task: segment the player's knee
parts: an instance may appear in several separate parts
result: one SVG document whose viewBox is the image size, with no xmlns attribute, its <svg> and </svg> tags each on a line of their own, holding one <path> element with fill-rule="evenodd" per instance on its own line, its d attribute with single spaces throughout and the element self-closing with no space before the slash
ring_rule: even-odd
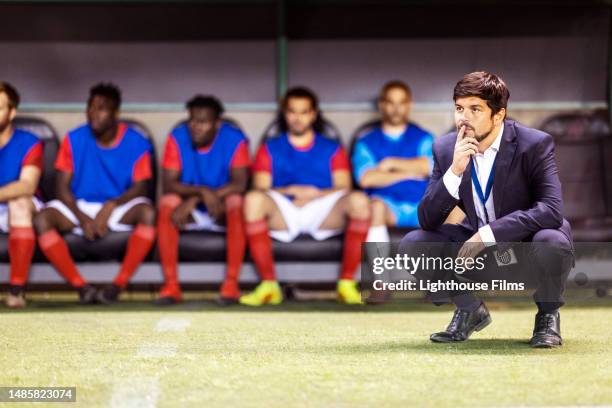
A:
<svg viewBox="0 0 612 408">
<path fill-rule="evenodd" d="M 9 211 L 11 215 L 20 216 L 29 216 L 32 212 L 32 205 L 31 196 L 21 197 L 9 201 L 8 204 Z"/>
<path fill-rule="evenodd" d="M 263 191 L 254 190 L 249 192 L 245 195 L 244 202 L 244 209 L 247 214 L 253 212 L 261 211 L 264 208 L 267 196 Z"/>
<path fill-rule="evenodd" d="M 33 217 L 32 223 L 37 233 L 40 234 L 48 231 L 52 229 L 53 225 L 51 221 L 51 209 L 46 209 L 41 211 Z"/>
<path fill-rule="evenodd" d="M 349 215 L 353 217 L 366 218 L 370 217 L 370 201 L 367 195 L 360 191 L 355 191 L 350 193 L 348 197 L 348 201 Z"/>
<path fill-rule="evenodd" d="M 166 194 L 161 197 L 161 198 L 159 202 L 160 211 L 162 209 L 173 209 L 180 205 L 181 201 L 182 201 L 179 195 L 175 194 Z"/>
<path fill-rule="evenodd" d="M 225 204 L 227 211 L 230 211 L 236 209 L 240 209 L 243 207 L 244 199 L 243 201 L 243 196 L 239 194 L 232 194 L 225 197 Z"/>
<path fill-rule="evenodd" d="M 155 211 L 152 205 L 146 204 L 140 206 L 138 219 L 138 223 L 141 224 L 150 225 L 154 225 L 156 216 Z"/>
<path fill-rule="evenodd" d="M 385 225 L 387 207 L 383 201 L 377 199 L 373 199 L 371 203 L 371 211 L 372 225 Z"/>
<path fill-rule="evenodd" d="M 33 209 L 31 197 L 19 197 L 8 202 L 9 214 L 9 221 L 10 225 L 17 226 L 29 226 L 31 225 Z"/>
</svg>

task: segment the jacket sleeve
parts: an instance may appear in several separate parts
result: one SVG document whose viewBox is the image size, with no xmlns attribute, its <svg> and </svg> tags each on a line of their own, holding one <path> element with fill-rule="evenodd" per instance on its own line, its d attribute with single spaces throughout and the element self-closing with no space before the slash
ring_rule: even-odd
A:
<svg viewBox="0 0 612 408">
<path fill-rule="evenodd" d="M 440 155 L 439 151 L 440 145 L 435 142 L 433 149 L 434 164 L 432 174 L 426 191 L 418 207 L 418 215 L 420 227 L 424 230 L 436 230 L 442 225 L 454 207 L 458 204 L 459 200 L 455 199 L 448 191 L 443 181 L 443 176 L 442 167 L 439 159 Z"/>
</svg>

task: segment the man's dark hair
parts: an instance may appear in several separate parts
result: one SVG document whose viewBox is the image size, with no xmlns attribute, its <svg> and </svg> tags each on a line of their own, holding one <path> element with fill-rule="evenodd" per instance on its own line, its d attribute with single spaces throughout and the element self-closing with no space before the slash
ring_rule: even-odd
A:
<svg viewBox="0 0 612 408">
<path fill-rule="evenodd" d="M 289 99 L 294 98 L 300 98 L 309 99 L 314 110 L 318 111 L 319 107 L 318 98 L 314 92 L 308 88 L 299 86 L 300 87 L 294 87 L 287 90 L 281 101 L 281 108 L 283 111 L 287 108 Z"/>
<path fill-rule="evenodd" d="M 280 105 L 280 110 L 278 114 L 278 121 L 280 132 L 288 132 L 288 127 L 284 116 L 284 112 L 287 108 L 289 99 L 294 98 L 298 98 L 309 99 L 312 107 L 317 112 L 317 116 L 313 124 L 313 128 L 317 133 L 321 133 L 324 127 L 322 118 L 319 109 L 319 103 L 318 98 L 314 92 L 307 87 L 297 86 L 287 90 L 282 99 Z"/>
<path fill-rule="evenodd" d="M 20 102 L 20 97 L 16 89 L 12 85 L 7 82 L 0 81 L 0 93 L 5 93 L 8 99 L 9 107 L 15 109 L 17 108 Z"/>
<path fill-rule="evenodd" d="M 214 114 L 216 119 L 219 119 L 225 111 L 223 106 L 219 99 L 213 96 L 207 95 L 203 95 L 199 94 L 190 99 L 186 104 L 186 108 L 190 111 L 195 108 L 207 108 L 212 110 Z"/>
<path fill-rule="evenodd" d="M 459 98 L 474 96 L 485 100 L 487 104 L 494 114 L 498 113 L 502 108 L 507 109 L 507 105 L 510 93 L 504 81 L 496 75 L 485 71 L 480 71 L 467 74 L 456 84 L 453 94 L 453 100 L 455 101 Z"/>
<path fill-rule="evenodd" d="M 121 105 L 121 92 L 119 88 L 115 85 L 111 83 L 98 83 L 91 88 L 88 100 L 88 107 L 92 101 L 95 96 L 100 96 L 104 97 L 113 101 L 115 105 L 115 109 L 119 109 Z"/>
<path fill-rule="evenodd" d="M 409 86 L 404 82 L 400 80 L 392 80 L 384 84 L 380 91 L 378 100 L 383 101 L 386 96 L 387 92 L 392 89 L 401 89 L 407 94 L 409 99 L 412 99 L 412 92 Z"/>
</svg>

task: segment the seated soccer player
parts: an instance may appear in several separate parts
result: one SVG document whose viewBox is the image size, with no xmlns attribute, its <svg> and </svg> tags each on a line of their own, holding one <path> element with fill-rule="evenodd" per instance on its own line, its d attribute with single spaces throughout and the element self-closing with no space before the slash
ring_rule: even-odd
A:
<svg viewBox="0 0 612 408">
<path fill-rule="evenodd" d="M 121 99 L 120 89 L 111 84 L 99 84 L 91 88 L 87 106 L 87 124 L 70 131 L 62 141 L 55 165 L 57 172 L 57 199 L 47 203 L 45 208 L 34 219 L 39 245 L 46 257 L 79 293 L 81 304 L 98 303 L 106 304 L 114 302 L 152 246 L 155 238 L 155 210 L 147 196 L 147 180 L 151 178 L 151 143 L 137 131 L 118 121 Z M 99 291 L 85 281 L 79 272 L 60 233 L 72 231 L 91 241 L 99 239 L 107 235 L 109 231 L 132 231 L 121 268 L 111 285 Z"/>
<path fill-rule="evenodd" d="M 384 85 L 379 96 L 378 106 L 382 119 L 382 125 L 362 137 L 356 142 L 352 158 L 354 175 L 360 187 L 366 191 L 372 200 L 372 226 L 366 240 L 370 242 L 389 242 L 389 237 L 386 226 L 419 227 L 417 207 L 425 191 L 432 166 L 433 155 L 432 150 L 433 136 L 416 125 L 409 123 L 409 114 L 412 101 L 411 91 L 407 85 L 400 81 L 391 81 Z"/>
<path fill-rule="evenodd" d="M 34 195 L 37 188 L 43 165 L 43 153 L 42 144 L 36 136 L 28 132 L 14 128 L 12 124 L 19 102 L 19 96 L 14 87 L 5 82 L 0 82 L 0 233 L 9 233 L 10 283 L 6 305 L 10 308 L 20 308 L 25 306 L 25 300 L 23 292 L 35 247 L 35 235 L 32 226 L 32 216 L 42 204 Z"/>
<path fill-rule="evenodd" d="M 316 132 L 316 122 L 320 120 L 317 97 L 309 89 L 299 87 L 288 90 L 282 102 L 280 118 L 282 133 L 268 140 L 259 148 L 254 165 L 254 190 L 247 193 L 245 200 L 245 215 L 247 238 L 251 255 L 258 270 L 262 281 L 253 292 L 240 298 L 240 303 L 247 305 L 278 304 L 282 302 L 282 294 L 275 274 L 271 238 L 289 243 L 304 232 L 318 241 L 345 232 L 342 266 L 337 288 L 339 300 L 349 304 L 361 304 L 361 296 L 353 277 L 360 262 L 361 246 L 370 225 L 370 210 L 368 197 L 362 192 L 350 192 L 351 178 L 348 156 L 340 144 Z"/>
<path fill-rule="evenodd" d="M 247 138 L 238 128 L 221 121 L 223 110 L 222 104 L 214 97 L 197 95 L 188 102 L 189 121 L 173 130 L 167 140 L 163 162 L 163 183 L 164 195 L 160 201 L 158 225 L 159 248 L 165 280 L 165 284 L 156 303 L 160 305 L 174 304 L 182 299 L 177 270 L 179 230 L 194 230 L 227 231 L 227 265 L 226 278 L 221 288 L 219 303 L 223 305 L 237 302 L 239 297 L 238 278 L 246 247 L 242 210 L 243 202 L 242 194 L 247 190 L 250 163 Z"/>
</svg>

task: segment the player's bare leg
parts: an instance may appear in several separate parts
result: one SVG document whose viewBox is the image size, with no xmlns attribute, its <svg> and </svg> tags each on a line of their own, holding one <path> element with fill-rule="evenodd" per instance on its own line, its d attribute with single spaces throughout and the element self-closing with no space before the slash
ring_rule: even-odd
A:
<svg viewBox="0 0 612 408">
<path fill-rule="evenodd" d="M 66 280 L 79 291 L 80 304 L 91 304 L 95 303 L 97 290 L 83 279 L 78 270 L 71 256 L 67 245 L 59 233 L 70 231 L 77 226 L 55 208 L 46 208 L 38 213 L 33 220 L 34 227 L 38 235 L 38 243 L 40 248 L 47 258 Z"/>
<path fill-rule="evenodd" d="M 282 302 L 282 293 L 276 278 L 271 239 L 269 235 L 269 230 L 288 230 L 287 226 L 280 210 L 272 198 L 262 191 L 255 190 L 247 193 L 245 197 L 244 210 L 247 238 L 251 256 L 256 266 L 262 281 L 253 292 L 240 297 L 240 303 L 252 306 L 259 306 L 265 304 L 278 304 Z"/>
<path fill-rule="evenodd" d="M 117 301 L 121 291 L 124 290 L 133 274 L 152 248 L 155 238 L 155 210 L 151 204 L 143 203 L 134 206 L 120 219 L 119 223 L 134 226 L 134 229 L 128 241 L 126 251 L 121 268 L 113 283 L 102 290 L 98 292 L 97 299 L 99 303 L 105 304 L 109 304 Z"/>
<path fill-rule="evenodd" d="M 345 236 L 341 269 L 337 287 L 338 299 L 342 302 L 348 304 L 362 304 L 361 295 L 358 289 L 354 276 L 361 259 L 361 245 L 364 241 L 367 235 L 371 222 L 371 211 L 369 199 L 365 193 L 358 191 L 353 191 L 341 198 L 332 209 L 327 217 L 320 226 L 321 230 L 345 228 Z"/>
<path fill-rule="evenodd" d="M 35 247 L 35 236 L 32 224 L 32 218 L 36 211 L 31 197 L 27 196 L 8 201 L 9 245 L 9 253 L 11 269 L 10 272 L 10 283 L 8 296 L 6 302 L 7 307 L 12 308 L 21 308 L 25 307 L 26 303 L 24 295 L 24 286 L 27 281 L 28 273 L 30 268 Z"/>
</svg>

